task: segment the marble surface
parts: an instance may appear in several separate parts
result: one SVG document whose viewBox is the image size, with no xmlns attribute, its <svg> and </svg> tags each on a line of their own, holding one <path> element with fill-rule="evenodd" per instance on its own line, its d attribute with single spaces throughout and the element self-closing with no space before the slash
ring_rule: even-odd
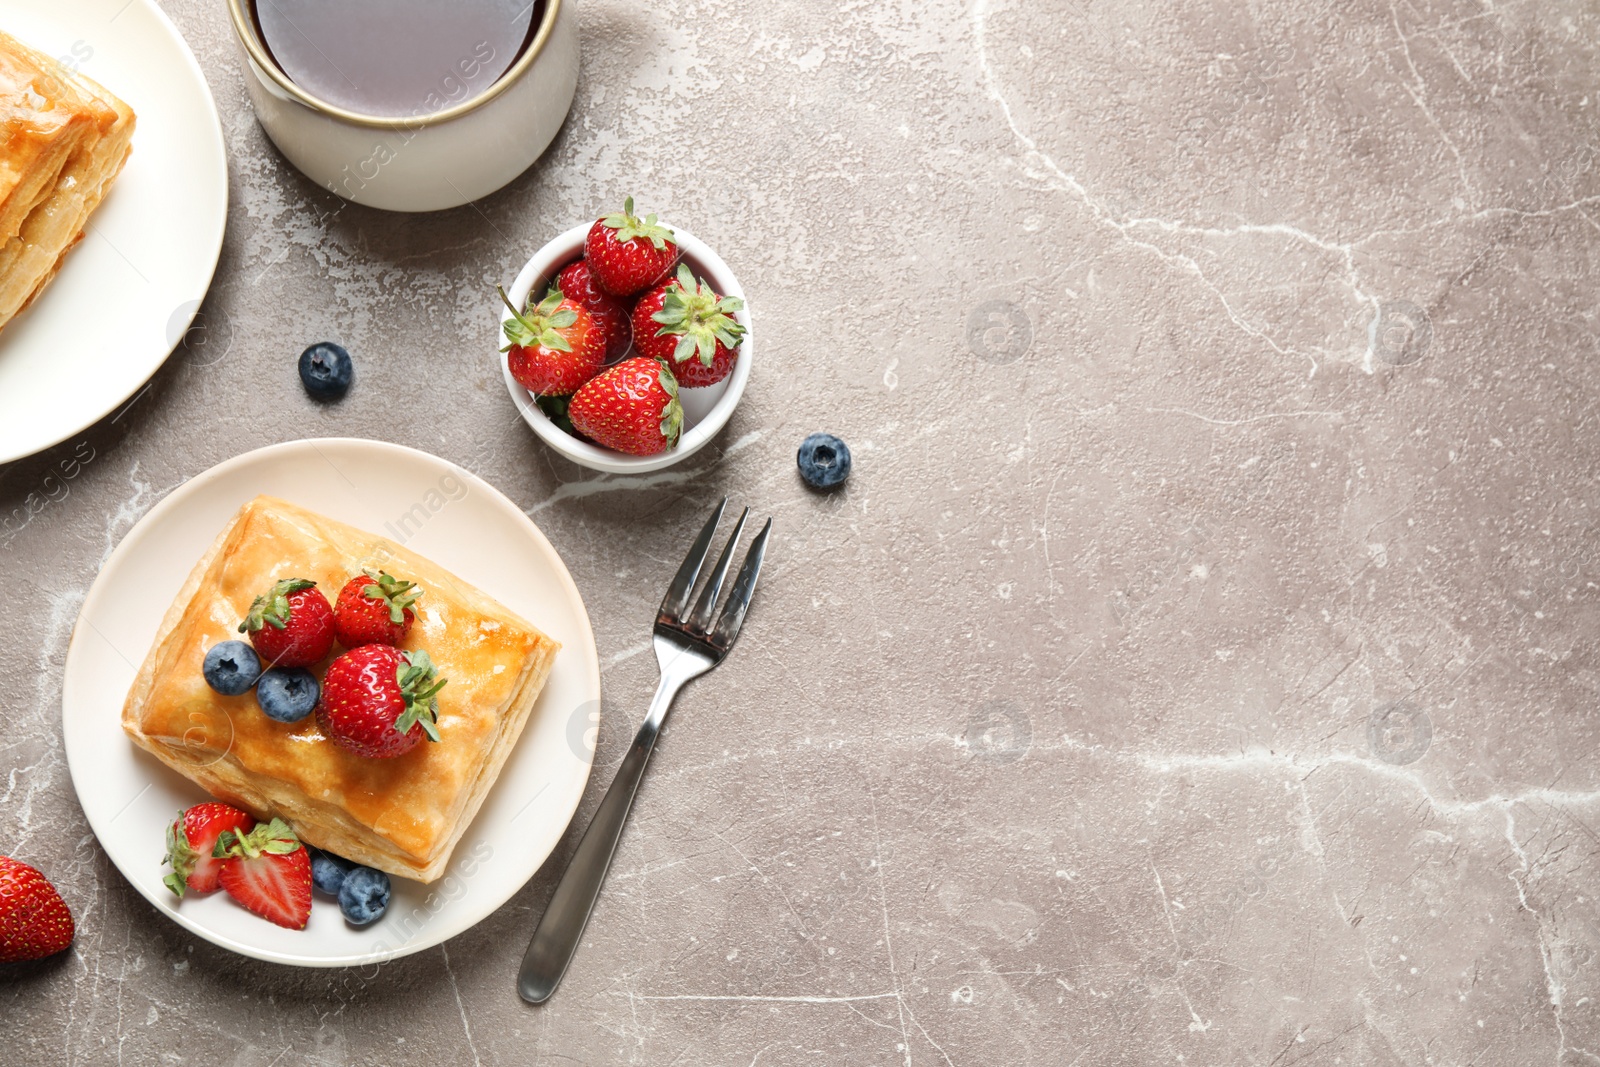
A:
<svg viewBox="0 0 1600 1067">
<path fill-rule="evenodd" d="M 397 217 L 345 205 L 292 172 L 254 124 L 220 0 L 168 0 L 216 91 L 231 159 L 230 232 L 202 323 L 125 416 L 0 473 L 0 563 L 7 580 L 0 672 L 10 722 L 0 739 L 0 849 L 44 867 L 75 910 L 81 933 L 68 956 L 0 975 L 0 1060 L 8 1064 L 1020 1064 L 1600 1064 L 1600 818 L 1596 392 L 1600 387 L 1600 180 L 1596 167 L 1598 9 L 1582 2 L 1112 3 L 1101 0 L 938 0 L 925 4 L 580 1 L 585 64 L 573 115 L 544 161 L 497 196 L 435 217 Z M 442 948 L 364 973 L 296 971 L 237 959 L 162 920 L 108 864 L 79 810 L 61 750 L 62 657 L 77 610 L 106 553 L 162 495 L 222 459 L 269 442 L 337 433 L 380 437 L 435 452 L 489 479 L 527 510 L 563 552 L 589 604 L 606 672 L 598 762 L 579 820 L 591 814 L 656 680 L 644 628 L 680 543 L 722 493 L 775 515 L 778 539 L 745 638 L 723 670 L 681 698 L 581 952 L 556 999 L 538 1010 L 518 1001 L 511 978 L 575 834 L 511 904 Z M 631 193 L 718 247 L 748 288 L 763 355 L 743 405 L 715 446 L 674 472 L 632 480 L 594 476 L 552 456 L 515 417 L 498 377 L 493 293 L 545 238 Z M 327 337 L 355 352 L 359 384 L 344 404 L 321 410 L 304 399 L 291 362 L 305 343 Z M 847 492 L 819 498 L 796 481 L 794 447 L 822 427 L 848 438 L 858 461 Z"/>
</svg>

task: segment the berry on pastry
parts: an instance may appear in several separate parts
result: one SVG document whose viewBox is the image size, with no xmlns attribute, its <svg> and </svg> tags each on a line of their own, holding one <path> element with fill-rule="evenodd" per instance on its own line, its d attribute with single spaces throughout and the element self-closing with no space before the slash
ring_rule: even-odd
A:
<svg viewBox="0 0 1600 1067">
<path fill-rule="evenodd" d="M 182 812 L 166 831 L 166 855 L 163 862 L 170 864 L 173 870 L 163 877 L 164 884 L 181 898 L 186 889 L 202 892 L 211 892 L 218 888 L 222 861 L 213 857 L 213 849 L 224 830 L 243 834 L 255 825 L 255 820 L 247 813 L 229 805 L 218 802 L 208 802 L 192 806 Z"/>
<path fill-rule="evenodd" d="M 438 707 L 437 694 L 445 685 L 425 651 L 402 652 L 390 646 L 374 644 L 354 649 L 338 657 L 329 667 L 324 678 L 324 696 L 317 718 L 326 734 L 341 747 L 355 754 L 375 758 L 392 758 L 408 752 L 426 736 L 432 742 L 440 740 L 437 724 Z"/>
<path fill-rule="evenodd" d="M 257 653 L 271 666 L 306 667 L 321 661 L 331 649 L 334 638 L 333 612 L 325 596 L 315 588 L 316 583 L 305 579 L 288 579 L 277 582 L 265 593 L 255 599 L 246 617 L 238 626 L 238 631 L 247 634 Z"/>
<path fill-rule="evenodd" d="M 230 696 L 241 695 L 249 690 L 261 675 L 262 665 L 259 657 L 253 648 L 245 642 L 236 640 L 220 641 L 208 650 L 203 661 L 203 675 L 208 685 L 219 694 Z"/>
<path fill-rule="evenodd" d="M 634 346 L 639 354 L 661 360 L 671 366 L 681 388 L 707 387 L 726 378 L 733 366 L 746 328 L 733 317 L 745 304 L 740 298 L 719 296 L 704 279 L 696 280 L 687 264 L 680 264 L 676 277 L 648 291 L 635 306 L 632 315 Z"/>
<path fill-rule="evenodd" d="M 367 570 L 363 575 L 352 578 L 341 590 L 334 605 L 334 625 L 336 638 L 347 650 L 370 644 L 398 645 L 408 632 L 414 619 L 413 606 L 423 593 L 413 582 L 400 580 L 386 573 Z"/>
<path fill-rule="evenodd" d="M 293 723 L 304 719 L 317 705 L 320 695 L 320 686 L 314 674 L 305 668 L 292 668 L 274 667 L 261 674 L 256 689 L 257 702 L 266 717 L 282 723 Z"/>
</svg>

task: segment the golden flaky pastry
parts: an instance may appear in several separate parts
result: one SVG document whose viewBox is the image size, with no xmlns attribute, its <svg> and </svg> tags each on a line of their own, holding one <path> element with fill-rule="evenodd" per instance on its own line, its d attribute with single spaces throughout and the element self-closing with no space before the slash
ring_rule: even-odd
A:
<svg viewBox="0 0 1600 1067">
<path fill-rule="evenodd" d="M 118 176 L 131 150 L 136 118 L 131 108 L 93 80 L 0 31 L 0 243 L 0 329 L 30 303 L 58 272 L 68 251 L 81 239 L 88 219 Z"/>
<path fill-rule="evenodd" d="M 550 672 L 559 644 L 479 590 L 395 543 L 274 498 L 259 497 L 244 507 L 198 563 L 169 609 L 122 711 L 124 730 L 140 746 L 218 798 L 245 808 L 258 818 L 283 817 L 307 842 L 364 865 L 428 883 L 443 874 L 454 846 L 478 810 L 513 747 Z M 439 743 L 422 742 L 403 756 L 378 760 L 347 753 L 322 734 L 314 715 L 292 725 L 275 722 L 260 711 L 251 692 L 232 698 L 210 690 L 201 673 L 205 652 L 217 642 L 241 638 L 235 629 L 256 596 L 282 578 L 310 578 L 332 601 L 346 581 L 370 567 L 417 582 L 424 590 L 404 649 L 427 649 L 448 684 L 439 695 Z M 320 679 L 327 664 L 312 668 Z"/>
</svg>

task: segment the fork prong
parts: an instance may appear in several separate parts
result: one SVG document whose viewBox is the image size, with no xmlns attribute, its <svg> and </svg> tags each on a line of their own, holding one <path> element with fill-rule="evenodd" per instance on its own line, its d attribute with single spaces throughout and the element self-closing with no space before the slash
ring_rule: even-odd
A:
<svg viewBox="0 0 1600 1067">
<path fill-rule="evenodd" d="M 772 523 L 770 517 L 752 543 L 723 610 L 712 635 L 713 642 L 725 649 L 731 647 L 741 628 L 759 576 Z"/>
<path fill-rule="evenodd" d="M 732 554 L 741 536 L 750 510 L 747 506 L 741 514 L 733 532 L 721 553 L 717 563 L 690 616 L 685 622 L 689 629 L 704 633 L 710 628 L 715 607 L 724 581 L 732 561 Z"/>
<path fill-rule="evenodd" d="M 728 500 L 724 496 L 695 540 L 672 582 L 660 608 L 660 615 L 676 621 L 682 617 L 710 547 L 715 532 L 724 512 Z"/>
</svg>

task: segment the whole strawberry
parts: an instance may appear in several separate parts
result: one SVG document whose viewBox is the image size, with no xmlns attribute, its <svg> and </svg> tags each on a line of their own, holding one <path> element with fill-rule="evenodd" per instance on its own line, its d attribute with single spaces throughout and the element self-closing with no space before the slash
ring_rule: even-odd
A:
<svg viewBox="0 0 1600 1067">
<path fill-rule="evenodd" d="M 322 702 L 316 714 L 325 734 L 346 751 L 373 758 L 392 758 L 408 752 L 426 736 L 430 741 L 439 742 L 437 693 L 447 684 L 438 675 L 426 651 L 402 652 L 388 645 L 374 644 L 354 649 L 337 658 L 329 667 L 324 678 Z"/>
<path fill-rule="evenodd" d="M 631 331 L 629 310 L 625 299 L 609 295 L 596 284 L 588 263 L 580 258 L 566 267 L 558 274 L 556 286 L 562 293 L 582 306 L 588 311 L 605 340 L 605 360 L 609 363 L 621 358 L 631 346 Z"/>
<path fill-rule="evenodd" d="M 166 861 L 174 868 L 162 880 L 181 899 L 186 889 L 202 892 L 211 892 L 218 888 L 222 861 L 212 857 L 215 846 L 222 832 L 246 833 L 255 825 L 255 820 L 247 813 L 229 805 L 217 802 L 208 802 L 193 806 L 181 812 L 178 817 L 166 830 Z"/>
<path fill-rule="evenodd" d="M 290 667 L 307 667 L 322 660 L 331 649 L 334 638 L 333 612 L 325 596 L 315 588 L 316 583 L 305 579 L 281 580 L 254 601 L 247 616 L 238 626 L 238 632 L 247 633 L 255 650 L 269 666 Z"/>
<path fill-rule="evenodd" d="M 270 823 L 258 824 L 248 832 L 224 831 L 212 853 L 222 863 L 218 882 L 227 893 L 248 910 L 278 925 L 293 929 L 304 929 L 310 915 L 312 882 L 310 856 L 291 828 L 279 818 L 273 818 Z"/>
<path fill-rule="evenodd" d="M 337 640 L 348 650 L 371 644 L 397 645 L 404 639 L 414 620 L 413 606 L 423 593 L 413 582 L 400 580 L 384 572 L 368 571 L 352 579 L 340 590 L 334 609 L 334 624 Z"/>
<path fill-rule="evenodd" d="M 632 455 L 654 455 L 675 447 L 681 431 L 683 412 L 677 396 L 678 388 L 675 377 L 665 364 L 647 357 L 634 357 L 606 370 L 586 384 L 574 395 L 568 408 L 568 415 L 577 430 L 598 444 Z"/>
<path fill-rule="evenodd" d="M 57 891 L 37 869 L 11 858 L 0 856 L 0 963 L 19 962 L 44 958 L 66 949 L 74 938 L 75 926 L 69 910 Z"/>
<path fill-rule="evenodd" d="M 687 264 L 680 264 L 676 277 L 652 289 L 639 299 L 631 316 L 636 350 L 642 355 L 662 360 L 672 367 L 681 388 L 710 386 L 726 378 L 737 357 L 737 351 L 746 331 L 733 315 L 745 306 L 741 298 L 719 296 L 703 278 L 697 282 Z"/>
<path fill-rule="evenodd" d="M 536 395 L 568 395 L 599 371 L 605 360 L 606 338 L 586 309 L 553 287 L 539 305 L 519 313 L 501 288 L 498 292 L 513 316 L 502 326 L 509 343 L 501 350 L 507 353 L 508 365 L 513 378 Z"/>
<path fill-rule="evenodd" d="M 585 257 L 592 275 L 602 290 L 614 296 L 627 296 L 658 283 L 668 275 L 678 256 L 673 231 L 659 223 L 653 212 L 642 220 L 634 215 L 633 199 L 628 197 L 622 213 L 606 215 L 592 225 L 585 239 Z"/>
</svg>

